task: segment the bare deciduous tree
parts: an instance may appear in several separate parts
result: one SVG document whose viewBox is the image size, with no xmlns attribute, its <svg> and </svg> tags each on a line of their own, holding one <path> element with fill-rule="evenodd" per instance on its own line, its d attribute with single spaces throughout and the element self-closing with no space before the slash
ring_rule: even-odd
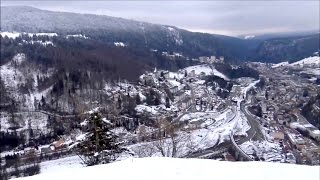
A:
<svg viewBox="0 0 320 180">
<path fill-rule="evenodd" d="M 179 157 L 189 150 L 194 149 L 192 140 L 191 139 L 191 135 L 187 133 L 179 131 L 178 126 L 173 123 L 170 123 L 167 119 L 162 119 L 158 121 L 158 129 L 156 135 L 157 139 L 151 142 L 147 142 L 139 144 L 132 149 L 139 157 L 148 157 L 156 155 L 160 155 L 164 157 Z M 143 128 L 140 133 L 138 131 L 139 136 L 145 137 L 139 139 L 146 139 L 148 135 L 145 132 Z"/>
</svg>

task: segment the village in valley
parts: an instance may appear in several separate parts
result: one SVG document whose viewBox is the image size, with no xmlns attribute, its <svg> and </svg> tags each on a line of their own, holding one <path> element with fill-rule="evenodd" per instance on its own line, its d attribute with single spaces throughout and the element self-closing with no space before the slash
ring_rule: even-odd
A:
<svg viewBox="0 0 320 180">
<path fill-rule="evenodd" d="M 22 116 L 23 112 L 12 114 L 1 112 L 1 131 L 18 134 L 27 138 L 28 143 L 13 150 L 1 152 L 2 166 L 7 166 L 7 173 L 16 171 L 15 167 L 26 168 L 37 162 L 44 166 L 47 161 L 60 158 L 64 161 L 71 158 L 75 164 L 79 164 L 74 150 L 85 136 L 87 130 L 88 114 L 97 111 L 101 112 L 105 119 L 113 123 L 113 131 L 130 151 L 132 156 L 141 157 L 162 156 L 192 158 L 203 158 L 230 161 L 267 161 L 298 164 L 319 165 L 320 144 L 320 130 L 305 118 L 320 115 L 319 98 L 319 74 L 314 69 L 319 69 L 319 57 L 317 56 L 302 61 L 302 63 L 280 65 L 250 62 L 246 65 L 258 72 L 259 76 L 232 78 L 220 71 L 215 67 L 225 66 L 224 57 L 209 56 L 190 60 L 196 61 L 198 65 L 191 66 L 172 72 L 155 68 L 155 69 L 140 76 L 136 84 L 121 80 L 111 83 L 106 83 L 96 96 L 96 100 L 87 103 L 93 109 L 84 111 L 80 114 L 59 114 L 42 110 L 37 110 Z M 50 139 L 51 128 L 48 121 L 53 117 L 58 118 L 57 122 L 67 131 L 54 139 Z M 29 118 L 20 129 L 13 129 L 10 119 L 14 116 Z M 312 114 L 304 114 L 306 107 L 311 109 Z M 11 161 L 20 158 L 18 166 Z M 232 65 L 232 69 L 236 70 L 240 67 Z M 318 61 L 311 63 L 316 57 Z M 126 158 L 121 155 L 120 159 Z"/>
<path fill-rule="evenodd" d="M 239 180 L 248 179 L 275 180 L 279 179 L 320 180 L 320 60 L 319 1 L 238 1 L 140 1 L 96 1 L 53 1 L 17 1 L 1 0 L 0 59 L 0 180 L 19 179 L 69 179 L 84 180 L 91 179 L 170 180 L 207 179 Z"/>
</svg>

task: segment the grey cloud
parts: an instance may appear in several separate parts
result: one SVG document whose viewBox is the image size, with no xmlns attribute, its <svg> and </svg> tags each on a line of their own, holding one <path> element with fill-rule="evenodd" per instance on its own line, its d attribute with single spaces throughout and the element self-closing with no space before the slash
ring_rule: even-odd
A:
<svg viewBox="0 0 320 180">
<path fill-rule="evenodd" d="M 226 1 L 149 1 L 59 1 L 52 2 L 48 1 L 2 1 L 2 5 L 27 5 L 50 10 L 107 15 L 149 22 L 176 26 L 193 31 L 198 31 L 230 35 L 249 34 L 257 34 L 275 32 L 298 31 L 319 31 L 319 1 Z"/>
</svg>

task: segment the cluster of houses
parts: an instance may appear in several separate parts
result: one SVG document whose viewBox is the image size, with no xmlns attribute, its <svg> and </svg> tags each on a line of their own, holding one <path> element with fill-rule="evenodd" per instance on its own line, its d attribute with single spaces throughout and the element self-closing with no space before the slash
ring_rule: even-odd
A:
<svg viewBox="0 0 320 180">
<path fill-rule="evenodd" d="M 308 131 L 309 135 L 316 140 L 320 141 L 320 134 L 318 134 L 318 129 L 312 125 L 306 120 L 301 116 L 296 114 L 300 114 L 299 109 L 295 108 L 300 104 L 304 104 L 302 103 L 308 102 L 311 96 L 316 96 L 317 91 L 309 87 L 308 90 L 308 95 L 304 95 L 305 88 L 297 86 L 289 81 L 284 81 L 284 84 L 277 81 L 273 81 L 275 82 L 267 87 L 268 91 L 267 99 L 269 104 L 262 107 L 262 111 L 271 112 L 275 112 L 274 117 L 276 117 L 279 124 L 284 125 L 288 125 L 297 127 L 298 124 L 300 125 L 298 127 L 304 127 L 305 130 Z"/>
<path fill-rule="evenodd" d="M 224 56 L 218 56 L 220 57 L 216 56 L 212 55 L 213 56 L 201 56 L 197 58 L 192 58 L 193 61 L 198 61 L 202 63 L 206 63 L 210 64 L 215 63 L 224 63 Z M 170 54 L 169 52 L 162 52 L 162 55 L 167 57 L 168 58 L 172 60 L 176 59 L 178 57 L 185 57 L 180 53 L 174 52 Z M 186 59 L 189 60 L 189 58 Z"/>
<path fill-rule="evenodd" d="M 312 87 L 308 87 L 304 84 L 292 82 L 293 80 L 273 77 L 272 80 L 268 79 L 268 83 L 264 91 L 255 95 L 251 100 L 252 104 L 258 104 L 261 108 L 262 118 L 257 118 L 271 139 L 273 141 L 278 142 L 281 146 L 287 157 L 286 158 L 289 162 L 314 165 L 320 163 L 320 147 L 315 143 L 320 142 L 320 131 L 306 120 L 300 113 L 301 109 L 297 108 L 299 104 L 302 104 L 308 102 L 311 96 L 315 96 L 317 91 Z M 240 87 L 234 85 L 232 93 L 235 94 L 240 91 Z M 307 87 L 308 92 L 307 95 L 303 93 Z M 318 107 L 313 107 L 314 109 L 318 109 Z"/>
<path fill-rule="evenodd" d="M 40 154 L 45 155 L 50 155 L 56 152 L 67 151 L 68 151 L 67 147 L 69 147 L 67 146 L 73 142 L 74 141 L 66 141 L 63 138 L 59 139 L 59 140 L 52 143 L 51 144 L 38 147 L 38 150 Z"/>
<path fill-rule="evenodd" d="M 305 132 L 307 136 L 308 135 L 315 140 L 320 142 L 320 130 L 319 130 L 314 126 L 307 121 L 305 120 L 298 120 L 300 121 L 290 123 L 290 125 L 289 125 L 292 129 L 296 129 L 300 131 L 301 132 Z"/>
<path fill-rule="evenodd" d="M 198 61 L 202 63 L 206 63 L 210 64 L 215 63 L 224 63 L 224 56 L 218 56 L 220 57 L 216 56 L 212 55 L 213 56 L 201 56 L 197 58 L 192 58 L 193 61 Z M 173 60 L 179 57 L 185 57 L 180 53 L 175 52 L 171 53 L 167 52 L 162 52 L 162 55 L 165 56 L 170 59 Z M 188 60 L 189 60 L 189 58 L 185 58 Z"/>
<path fill-rule="evenodd" d="M 311 165 L 315 165 L 319 164 L 320 160 L 319 156 L 320 152 L 320 147 L 317 145 L 310 139 L 301 134 L 301 127 L 307 134 L 306 129 L 310 127 L 310 135 L 314 137 L 315 140 L 319 140 L 320 130 L 312 129 L 310 124 L 304 124 L 308 127 L 302 127 L 301 123 L 293 122 L 289 123 L 286 125 L 280 122 L 276 123 L 276 120 L 272 120 L 267 123 L 268 125 L 266 126 L 267 132 L 272 139 L 272 141 L 280 144 L 283 150 L 286 154 L 286 162 L 291 163 L 307 164 Z M 291 156 L 293 152 L 294 156 Z"/>
<path fill-rule="evenodd" d="M 189 90 L 189 89 L 187 85 L 181 82 L 183 81 L 177 79 L 181 79 L 176 76 L 180 76 L 178 74 L 169 72 L 170 71 L 159 71 L 155 70 L 154 73 L 149 73 L 145 74 L 140 77 L 140 82 L 145 85 L 150 86 L 156 87 L 162 89 L 167 89 L 173 96 L 176 103 L 180 108 L 185 109 L 191 106 L 192 102 L 192 99 L 190 95 L 185 92 Z M 187 74 L 188 79 L 189 78 L 194 78 L 195 76 L 195 71 L 193 70 Z M 160 84 L 159 79 L 163 79 L 162 80 Z M 179 84 L 179 87 L 178 85 L 174 84 Z M 177 83 L 172 83 L 175 82 Z"/>
<path fill-rule="evenodd" d="M 202 56 L 198 58 L 199 61 L 203 63 L 209 63 L 207 64 L 214 63 L 224 63 L 224 58 L 225 57 L 221 56 L 219 58 L 215 56 L 209 56 L 211 57 L 204 56 Z"/>
<path fill-rule="evenodd" d="M 171 54 L 167 52 L 162 52 L 162 55 L 165 56 L 170 59 L 173 60 L 178 57 L 185 57 L 180 53 L 174 52 Z"/>
<path fill-rule="evenodd" d="M 283 79 L 283 77 L 277 78 L 275 75 L 272 80 L 268 79 L 268 85 L 266 86 L 266 90 L 263 97 L 256 96 L 261 108 L 264 120 L 266 118 L 265 127 L 270 130 L 269 135 L 276 141 L 281 142 L 283 149 L 289 152 L 293 150 L 298 163 L 307 164 L 319 164 L 320 160 L 319 156 L 320 154 L 320 147 L 315 143 L 320 141 L 320 131 L 306 120 L 300 113 L 299 104 L 303 104 L 309 101 L 310 97 L 316 96 L 317 90 L 302 83 L 296 83 L 289 79 Z M 304 93 L 307 89 L 308 93 Z"/>
<path fill-rule="evenodd" d="M 304 137 L 298 130 L 291 128 L 286 128 L 286 129 L 285 133 L 289 140 L 289 141 L 291 144 L 296 150 L 296 155 L 298 163 L 305 164 L 315 165 L 319 165 L 320 161 L 320 155 L 319 157 L 320 151 L 320 147 L 316 145 L 313 141 L 309 139 Z"/>
<path fill-rule="evenodd" d="M 190 108 L 194 104 L 202 107 L 204 105 L 206 110 L 208 108 L 215 109 L 221 105 L 219 97 L 214 94 L 210 95 L 210 97 L 198 97 L 197 94 L 192 95 L 191 90 L 190 83 L 197 81 L 198 76 L 206 75 L 202 74 L 197 75 L 195 70 L 183 71 L 176 73 L 161 70 L 159 71 L 156 70 L 152 73 L 148 73 L 140 76 L 140 83 L 149 86 L 164 90 L 168 93 L 169 92 L 173 97 L 175 106 L 180 108 L 178 109 L 183 110 Z M 208 61 L 223 62 L 223 57 L 216 59 L 214 55 L 210 57 L 207 57 Z M 203 91 L 202 87 L 196 87 L 192 88 L 196 91 L 198 90 L 202 92 Z M 196 100 L 199 99 L 199 101 Z"/>
</svg>

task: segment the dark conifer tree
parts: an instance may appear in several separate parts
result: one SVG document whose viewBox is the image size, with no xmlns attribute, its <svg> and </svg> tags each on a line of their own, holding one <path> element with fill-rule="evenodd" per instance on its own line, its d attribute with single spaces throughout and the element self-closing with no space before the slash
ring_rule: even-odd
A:
<svg viewBox="0 0 320 180">
<path fill-rule="evenodd" d="M 161 103 L 159 98 L 157 96 L 154 101 L 154 105 L 160 105 L 160 103 Z"/>
<path fill-rule="evenodd" d="M 137 94 L 136 97 L 136 103 L 137 105 L 141 104 L 141 99 L 139 94 Z"/>
<path fill-rule="evenodd" d="M 166 106 L 165 104 L 166 108 L 170 108 L 170 100 L 167 96 L 166 99 Z"/>
<path fill-rule="evenodd" d="M 90 116 L 88 127 L 88 131 L 86 137 L 80 144 L 78 150 L 78 154 L 86 165 L 89 166 L 108 163 L 114 161 L 120 153 L 126 150 L 120 147 L 121 143 L 117 142 L 117 136 L 111 131 L 112 123 L 104 118 L 102 118 L 100 112 L 93 112 Z"/>
<path fill-rule="evenodd" d="M 118 98 L 118 109 L 121 109 L 122 105 L 122 101 L 120 95 Z"/>
</svg>

